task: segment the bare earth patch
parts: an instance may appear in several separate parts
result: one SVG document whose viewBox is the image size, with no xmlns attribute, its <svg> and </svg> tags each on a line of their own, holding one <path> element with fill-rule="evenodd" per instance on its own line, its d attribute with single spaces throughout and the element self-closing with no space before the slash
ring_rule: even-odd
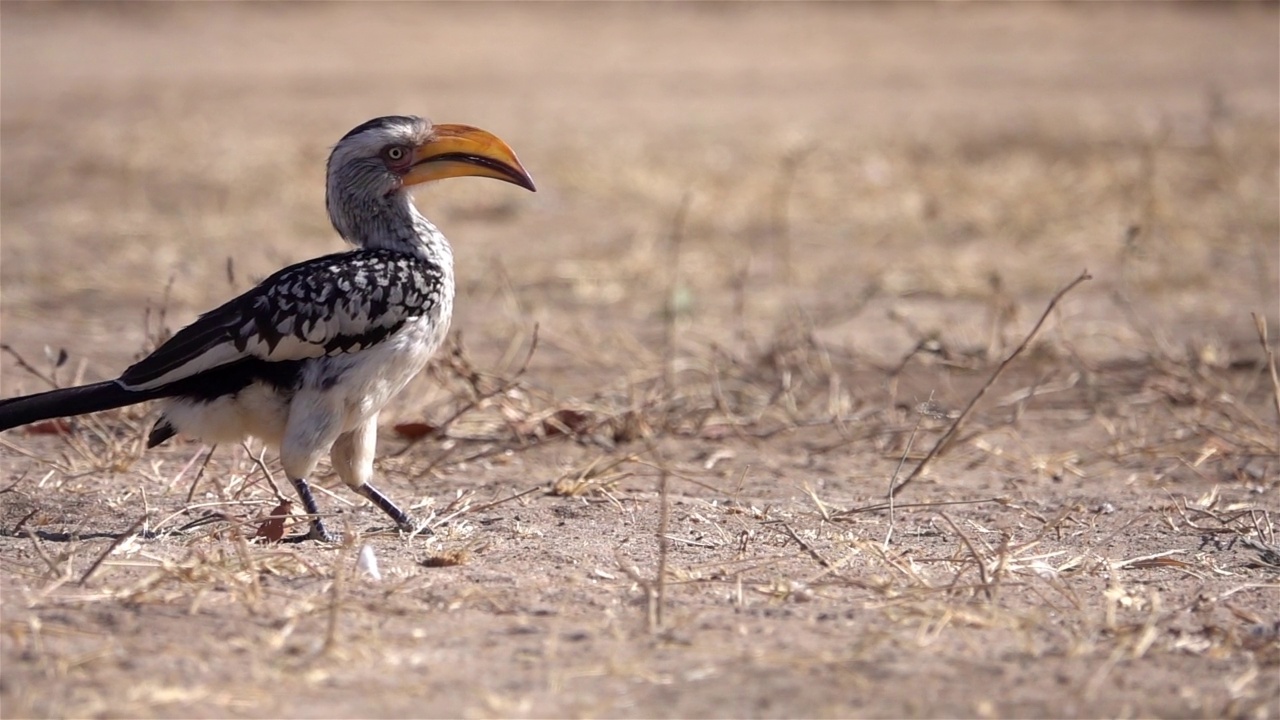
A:
<svg viewBox="0 0 1280 720">
<path fill-rule="evenodd" d="M 453 343 L 384 417 L 379 485 L 434 519 L 434 534 L 403 538 L 331 476 L 318 481 L 347 541 L 340 547 L 252 540 L 279 500 L 276 460 L 257 449 L 177 443 L 143 454 L 147 407 L 0 435 L 0 709 L 4 716 L 378 717 L 1125 716 L 1273 718 L 1280 714 L 1280 389 L 1272 357 L 1280 331 L 1280 45 L 1275 4 L 878 6 L 37 4 L 1 3 L 0 270 L 3 396 L 113 376 L 161 335 L 286 263 L 340 248 L 323 215 L 322 167 L 329 143 L 369 116 L 405 111 L 479 125 L 507 138 L 540 185 L 537 196 L 460 180 L 424 192 L 420 204 L 455 242 L 461 286 Z M 1087 268 L 1093 277 L 1064 295 L 1039 332 L 988 387 L 1058 291 Z"/>
</svg>

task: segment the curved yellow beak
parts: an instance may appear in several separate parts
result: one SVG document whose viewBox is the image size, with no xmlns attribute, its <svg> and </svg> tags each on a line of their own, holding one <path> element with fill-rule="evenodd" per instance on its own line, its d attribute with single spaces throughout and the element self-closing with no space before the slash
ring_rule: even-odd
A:
<svg viewBox="0 0 1280 720">
<path fill-rule="evenodd" d="M 537 191 L 530 176 L 520 163 L 512 149 L 503 141 L 491 133 L 475 127 L 457 124 L 440 124 L 433 127 L 430 137 L 415 149 L 413 164 L 403 180 L 405 186 L 446 178 L 468 176 L 488 177 L 511 183 L 532 191 Z"/>
</svg>

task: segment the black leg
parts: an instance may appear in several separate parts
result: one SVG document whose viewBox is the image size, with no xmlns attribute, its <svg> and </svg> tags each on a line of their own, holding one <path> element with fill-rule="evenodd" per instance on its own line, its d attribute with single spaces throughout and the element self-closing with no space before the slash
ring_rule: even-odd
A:
<svg viewBox="0 0 1280 720">
<path fill-rule="evenodd" d="M 425 526 L 419 527 L 412 517 L 402 510 L 391 500 L 371 484 L 367 483 L 356 490 L 387 514 L 397 525 L 400 530 L 407 532 L 414 532 L 421 529 L 429 531 Z"/>
<path fill-rule="evenodd" d="M 337 543 L 338 539 L 326 529 L 320 517 L 320 511 L 307 482 L 304 478 L 290 479 L 293 484 L 307 513 L 312 517 L 310 532 L 304 538 L 318 540 L 329 543 Z"/>
</svg>

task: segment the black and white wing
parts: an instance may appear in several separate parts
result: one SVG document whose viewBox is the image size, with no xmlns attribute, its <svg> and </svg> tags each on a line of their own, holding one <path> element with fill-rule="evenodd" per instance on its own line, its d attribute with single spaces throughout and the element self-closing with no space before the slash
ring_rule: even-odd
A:
<svg viewBox="0 0 1280 720">
<path fill-rule="evenodd" d="M 326 256 L 290 266 L 274 274 L 250 291 L 203 315 L 122 374 L 118 381 L 127 390 L 142 391 L 153 390 L 247 358 L 270 362 L 287 362 L 355 352 L 381 342 L 410 320 L 430 313 L 444 302 L 444 274 L 438 266 L 408 254 L 382 250 L 361 250 Z"/>
</svg>

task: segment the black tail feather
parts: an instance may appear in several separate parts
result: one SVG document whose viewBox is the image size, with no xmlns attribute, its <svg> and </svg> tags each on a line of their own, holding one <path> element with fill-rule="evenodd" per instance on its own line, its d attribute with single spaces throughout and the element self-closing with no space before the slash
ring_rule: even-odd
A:
<svg viewBox="0 0 1280 720">
<path fill-rule="evenodd" d="M 147 449 L 153 448 L 163 443 L 177 434 L 176 428 L 171 424 L 167 418 L 161 416 L 154 425 L 148 436 Z"/>
<path fill-rule="evenodd" d="M 89 385 L 55 390 L 21 397 L 0 400 L 0 432 L 19 426 L 54 418 L 79 415 L 117 408 L 139 403 L 160 396 L 154 393 L 127 390 L 113 380 Z"/>
</svg>

